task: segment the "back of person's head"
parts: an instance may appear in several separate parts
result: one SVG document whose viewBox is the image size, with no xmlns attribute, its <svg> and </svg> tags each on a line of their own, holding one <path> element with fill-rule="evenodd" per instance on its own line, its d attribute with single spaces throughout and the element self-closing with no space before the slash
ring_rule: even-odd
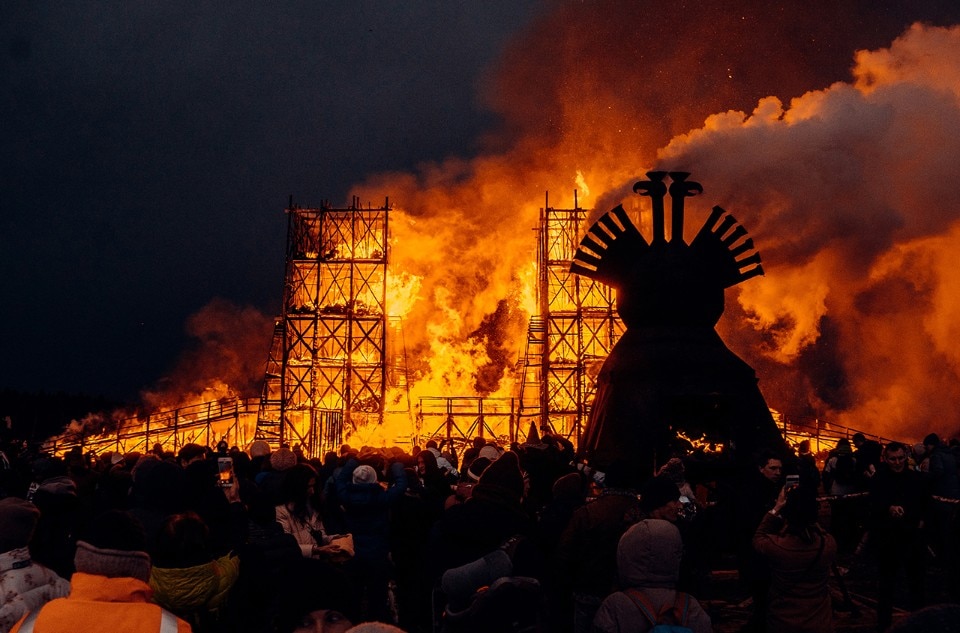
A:
<svg viewBox="0 0 960 633">
<path fill-rule="evenodd" d="M 659 519 L 646 519 L 630 527 L 623 535 L 618 543 L 617 554 L 618 572 L 622 588 L 634 587 L 674 588 L 679 577 L 681 556 L 683 549 L 681 537 L 678 528 L 668 521 Z"/>
<path fill-rule="evenodd" d="M 639 488 L 641 482 L 641 478 L 634 460 L 624 459 L 619 459 L 610 463 L 604 472 L 604 477 L 603 484 L 605 488 L 610 488 L 635 489 Z"/>
<path fill-rule="evenodd" d="M 36 528 L 40 515 L 40 510 L 32 503 L 16 497 L 8 497 L 0 500 L 0 553 L 4 553 L 9 551 L 27 546 Z"/>
<path fill-rule="evenodd" d="M 485 470 L 489 467 L 492 461 L 485 457 L 478 457 L 470 463 L 466 473 L 465 481 L 470 481 L 475 482 L 479 480 Z"/>
<path fill-rule="evenodd" d="M 269 444 L 264 440 L 256 440 L 249 446 L 249 454 L 251 458 L 263 457 L 267 457 L 270 455 L 271 451 Z"/>
<path fill-rule="evenodd" d="M 355 468 L 352 474 L 352 484 L 374 484 L 378 482 L 377 470 L 372 466 L 365 464 L 361 464 Z"/>
<path fill-rule="evenodd" d="M 572 472 L 557 478 L 553 483 L 551 487 L 552 498 L 556 501 L 574 504 L 580 504 L 584 502 L 587 491 L 586 480 L 580 472 Z"/>
<path fill-rule="evenodd" d="M 271 467 L 274 471 L 283 472 L 289 470 L 298 464 L 298 459 L 295 453 L 288 448 L 281 448 L 271 453 L 269 460 Z"/>
<path fill-rule="evenodd" d="M 134 489 L 140 501 L 146 506 L 168 512 L 176 512 L 183 508 L 185 502 L 183 490 L 186 482 L 186 477 L 182 468 L 177 464 L 165 461 L 155 460 L 139 465 L 133 473 Z"/>
<path fill-rule="evenodd" d="M 786 502 L 781 511 L 781 515 L 791 530 L 804 530 L 816 524 L 819 516 L 819 503 L 817 499 L 815 489 L 808 486 L 796 486 L 786 491 Z"/>
<path fill-rule="evenodd" d="M 664 506 L 671 502 L 679 500 L 680 494 L 679 488 L 672 478 L 666 475 L 659 475 L 648 480 L 641 489 L 641 493 L 640 506 L 641 510 L 648 513 Z"/>
<path fill-rule="evenodd" d="M 185 568 L 200 565 L 213 560 L 208 548 L 209 530 L 205 522 L 196 514 L 191 512 L 169 516 L 157 536 L 156 555 L 153 562 L 156 566 L 166 568 Z"/>
<path fill-rule="evenodd" d="M 507 451 L 484 470 L 472 492 L 472 497 L 476 499 L 503 503 L 511 505 L 518 504 L 522 501 L 524 490 L 524 483 L 518 455 L 511 451 Z"/>
<path fill-rule="evenodd" d="M 129 513 L 117 510 L 111 510 L 101 514 L 94 519 L 86 532 L 78 542 L 74 561 L 77 572 L 116 578 L 121 577 L 132 577 L 147 583 L 150 574 L 151 560 L 147 553 L 146 536 L 142 525 Z"/>
</svg>

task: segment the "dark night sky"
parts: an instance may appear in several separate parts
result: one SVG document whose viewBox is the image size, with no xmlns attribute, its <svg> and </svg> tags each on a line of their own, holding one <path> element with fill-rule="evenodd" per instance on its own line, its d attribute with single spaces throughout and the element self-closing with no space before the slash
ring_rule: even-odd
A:
<svg viewBox="0 0 960 633">
<path fill-rule="evenodd" d="M 217 296 L 273 314 L 280 308 L 288 195 L 300 204 L 345 203 L 349 187 L 375 171 L 411 169 L 421 161 L 471 153 L 480 134 L 495 122 L 478 101 L 478 83 L 507 40 L 539 11 L 534 0 L 467 2 L 181 2 L 70 3 L 16 0 L 0 4 L 0 101 L 0 387 L 31 391 L 64 391 L 132 398 L 171 367 L 185 343 L 184 321 Z"/>
<path fill-rule="evenodd" d="M 587 90 L 565 84 L 569 69 L 593 69 L 570 50 L 609 51 L 624 67 L 641 66 L 632 59 L 699 59 L 696 98 L 680 123 L 695 127 L 711 112 L 750 107 L 769 93 L 789 98 L 848 78 L 854 48 L 885 46 L 915 19 L 951 23 L 960 18 L 955 0 L 825 0 L 778 5 L 767 0 L 683 2 L 488 0 L 482 2 L 406 1 L 238 2 L 65 2 L 13 0 L 0 5 L 0 389 L 62 391 L 131 399 L 173 368 L 189 341 L 185 323 L 217 297 L 273 315 L 280 309 L 288 195 L 302 205 L 344 204 L 353 186 L 382 171 L 414 171 L 422 162 L 477 155 L 500 121 L 484 104 L 495 104 L 508 120 L 505 129 L 536 128 L 547 138 L 562 109 L 548 99 L 558 93 L 577 99 Z M 700 31 L 688 35 L 687 55 L 674 54 L 669 33 L 631 32 L 638 13 L 650 24 L 662 16 L 678 31 L 689 26 L 684 11 L 699 11 Z M 704 69 L 725 70 L 713 51 L 725 52 L 746 78 L 739 103 L 727 102 L 727 71 L 707 80 Z M 499 102 L 482 89 L 497 61 L 520 68 Z M 665 86 L 637 101 L 652 119 L 675 108 L 676 95 Z M 794 65 L 781 64 L 750 48 L 765 44 L 798 51 Z M 724 24 L 744 29 L 740 35 L 711 32 Z M 527 199 L 542 199 L 543 189 L 514 192 Z M 595 75 L 615 67 L 599 54 Z M 753 24 L 776 23 L 763 39 Z"/>
</svg>

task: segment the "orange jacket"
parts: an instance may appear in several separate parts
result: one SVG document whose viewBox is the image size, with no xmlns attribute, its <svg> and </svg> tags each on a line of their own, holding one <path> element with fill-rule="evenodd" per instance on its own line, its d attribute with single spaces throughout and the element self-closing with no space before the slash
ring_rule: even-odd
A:
<svg viewBox="0 0 960 633">
<path fill-rule="evenodd" d="M 52 600 L 42 607 L 34 624 L 34 633 L 100 633 L 104 632 L 145 633 L 160 633 L 162 608 L 151 602 L 152 592 L 149 585 L 137 579 L 128 577 L 114 578 L 77 572 L 71 577 L 71 592 L 68 597 Z M 177 633 L 191 633 L 191 625 L 177 618 Z M 12 628 L 10 633 L 18 633 L 22 624 L 23 619 Z"/>
</svg>

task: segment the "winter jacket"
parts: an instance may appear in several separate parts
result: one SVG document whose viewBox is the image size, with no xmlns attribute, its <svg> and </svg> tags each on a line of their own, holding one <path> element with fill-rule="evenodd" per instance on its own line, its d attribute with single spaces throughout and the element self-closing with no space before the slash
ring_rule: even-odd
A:
<svg viewBox="0 0 960 633">
<path fill-rule="evenodd" d="M 101 633 L 105 631 L 113 633 L 156 633 L 160 631 L 163 609 L 150 601 L 153 593 L 149 585 L 141 580 L 129 577 L 114 578 L 77 572 L 71 578 L 71 591 L 68 597 L 55 599 L 42 607 L 34 624 L 33 633 Z M 178 633 L 191 633 L 191 627 L 184 620 L 176 619 Z M 12 629 L 11 633 L 18 633 L 22 621 Z"/>
<path fill-rule="evenodd" d="M 223 605 L 239 574 L 239 559 L 231 554 L 201 565 L 183 568 L 162 568 L 154 566 L 151 571 L 150 585 L 154 592 L 154 600 L 163 607 L 179 614 L 206 611 L 214 611 Z"/>
<path fill-rule="evenodd" d="M 276 520 L 281 526 L 284 532 L 293 535 L 300 547 L 303 557 L 311 557 L 314 545 L 325 545 L 330 542 L 319 515 L 313 508 L 308 508 L 306 520 L 301 520 L 294 515 L 286 505 L 279 505 L 275 507 L 276 515 Z"/>
<path fill-rule="evenodd" d="M 571 590 L 581 594 L 587 594 L 602 598 L 608 595 L 614 588 L 617 568 L 616 555 L 618 542 L 626 530 L 640 519 L 639 501 L 635 491 L 624 489 L 607 489 L 597 499 L 574 511 L 569 523 L 560 537 L 556 551 L 556 561 L 560 578 L 572 583 Z"/>
<path fill-rule="evenodd" d="M 482 498 L 472 497 L 463 503 L 454 505 L 447 509 L 431 529 L 427 550 L 431 575 L 437 578 L 446 570 L 472 562 L 501 546 L 508 539 L 516 535 L 528 536 L 533 534 L 535 524 L 521 508 L 520 503 L 499 502 L 494 498 Z"/>
<path fill-rule="evenodd" d="M 934 448 L 930 456 L 929 469 L 929 474 L 931 482 L 931 491 L 933 495 L 954 499 L 960 498 L 960 478 L 958 478 L 958 469 L 956 457 L 949 450 L 946 446 L 941 445 Z"/>
<path fill-rule="evenodd" d="M 671 608 L 677 600 L 676 584 L 679 577 L 680 561 L 683 547 L 679 531 L 671 522 L 657 519 L 646 519 L 628 529 L 619 541 L 617 549 L 617 569 L 621 587 L 641 593 L 655 615 Z M 593 622 L 593 633 L 645 633 L 653 628 L 653 624 L 643 615 L 635 601 L 623 590 L 610 595 L 602 602 Z M 710 618 L 696 599 L 690 595 L 687 605 L 686 621 L 678 623 L 690 628 L 695 633 L 711 633 L 713 629 Z"/>
<path fill-rule="evenodd" d="M 347 529 L 353 536 L 356 558 L 375 560 L 387 559 L 390 549 L 389 545 L 390 513 L 391 508 L 400 501 L 407 489 L 407 480 L 405 471 L 401 462 L 394 462 L 389 469 L 393 483 L 386 490 L 378 482 L 368 483 L 352 483 L 353 472 L 360 463 L 352 457 L 336 475 L 336 484 L 337 498 L 344 509 Z"/>
<path fill-rule="evenodd" d="M 51 570 L 32 561 L 27 546 L 0 554 L 0 633 L 7 633 L 16 622 L 29 612 L 34 610 L 53 599 L 66 596 L 70 590 L 70 583 Z"/>
<path fill-rule="evenodd" d="M 825 533 L 819 534 L 812 542 L 808 542 L 793 534 L 781 532 L 784 525 L 783 518 L 767 513 L 758 528 L 753 541 L 756 550 L 768 564 L 771 574 L 767 620 L 767 630 L 785 633 L 828 633 L 833 631 L 831 597 L 828 585 L 832 565 L 836 558 L 837 546 L 833 537 Z"/>
</svg>

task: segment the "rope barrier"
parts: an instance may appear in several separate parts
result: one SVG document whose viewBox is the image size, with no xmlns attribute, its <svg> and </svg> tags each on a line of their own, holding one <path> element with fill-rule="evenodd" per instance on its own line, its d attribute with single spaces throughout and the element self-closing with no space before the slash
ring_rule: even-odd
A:
<svg viewBox="0 0 960 633">
<path fill-rule="evenodd" d="M 826 495 L 817 497 L 817 501 L 830 501 L 865 497 L 870 495 L 870 492 L 861 492 L 851 493 L 836 495 Z M 931 495 L 932 499 L 936 501 L 951 504 L 960 504 L 960 499 L 949 498 L 936 495 Z"/>
</svg>

